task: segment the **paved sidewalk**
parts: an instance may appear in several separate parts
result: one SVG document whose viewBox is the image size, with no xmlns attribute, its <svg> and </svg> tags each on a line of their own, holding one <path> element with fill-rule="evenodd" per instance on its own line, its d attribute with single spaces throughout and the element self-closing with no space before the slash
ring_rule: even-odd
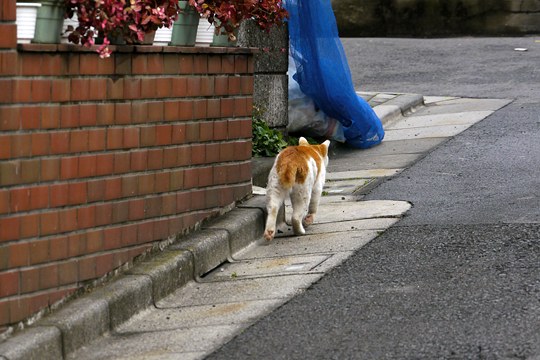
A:
<svg viewBox="0 0 540 360">
<path fill-rule="evenodd" d="M 436 147 L 509 103 L 505 100 L 424 97 L 412 94 L 360 93 L 374 108 L 385 124 L 386 136 L 382 144 L 372 149 L 360 151 L 338 146 L 332 149 L 325 193 L 315 222 L 302 237 L 293 236 L 287 226 L 281 228 L 282 233 L 269 245 L 261 239 L 264 219 L 264 196 L 257 196 L 180 243 L 172 246 L 162 254 L 139 265 L 117 280 L 70 304 L 4 343 L 0 343 L 0 359 L 63 358 L 82 359 L 199 359 L 209 354 L 254 322 L 308 287 L 399 220 L 412 205 L 405 201 L 362 201 L 362 195 L 381 182 L 410 166 Z"/>
</svg>

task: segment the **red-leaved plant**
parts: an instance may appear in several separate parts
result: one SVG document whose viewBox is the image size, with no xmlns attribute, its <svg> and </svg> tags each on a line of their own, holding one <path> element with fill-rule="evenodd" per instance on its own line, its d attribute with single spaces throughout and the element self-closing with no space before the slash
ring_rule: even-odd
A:
<svg viewBox="0 0 540 360">
<path fill-rule="evenodd" d="M 216 34 L 220 34 L 224 29 L 231 40 L 235 40 L 234 30 L 239 27 L 242 20 L 251 19 L 256 22 L 261 29 L 268 30 L 275 25 L 282 24 L 288 14 L 283 5 L 283 0 L 189 0 L 190 5 L 196 8 L 198 12 L 208 19 L 209 22 L 214 24 L 216 28 Z"/>
<path fill-rule="evenodd" d="M 76 13 L 78 21 L 78 26 L 74 28 L 70 25 L 67 30 L 69 32 L 68 41 L 90 47 L 96 43 L 95 35 L 101 44 L 97 50 L 101 58 L 110 56 L 111 52 L 109 46 L 112 39 L 124 41 L 129 44 L 140 43 L 144 40 L 145 34 L 156 30 L 164 26 L 171 27 L 176 19 L 179 11 L 178 0 L 66 0 L 66 18 L 72 18 Z"/>
</svg>

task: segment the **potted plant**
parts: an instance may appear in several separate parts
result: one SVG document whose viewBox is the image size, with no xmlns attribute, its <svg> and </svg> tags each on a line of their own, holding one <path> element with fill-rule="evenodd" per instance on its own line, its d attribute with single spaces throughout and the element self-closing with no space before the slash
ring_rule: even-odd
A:
<svg viewBox="0 0 540 360">
<path fill-rule="evenodd" d="M 261 29 L 268 30 L 275 25 L 281 24 L 287 16 L 282 0 L 245 0 L 241 1 L 235 0 L 189 0 L 191 5 L 197 9 L 210 23 L 215 25 L 215 36 L 224 35 L 229 44 L 236 42 L 236 35 L 241 21 L 250 19 L 256 22 Z M 226 42 L 217 38 L 213 44 L 223 44 Z"/>
<path fill-rule="evenodd" d="M 143 42 L 147 34 L 155 32 L 159 27 L 171 27 L 178 15 L 178 0 L 103 0 L 99 1 L 77 0 L 66 0 L 66 18 L 70 18 L 77 14 L 78 27 L 69 26 L 67 30 L 69 32 L 68 41 L 90 47 L 96 43 L 101 45 L 96 49 L 101 57 L 108 57 L 112 53 L 108 45 L 115 43 L 139 44 Z M 93 38 L 97 33 L 97 40 Z"/>
<path fill-rule="evenodd" d="M 179 7 L 181 11 L 178 16 L 178 17 L 173 26 L 172 35 L 170 45 L 194 46 L 196 41 L 197 29 L 199 24 L 200 16 L 196 9 L 189 4 L 189 1 L 185 0 L 186 1 L 179 1 Z"/>
<path fill-rule="evenodd" d="M 63 20 L 63 16 L 65 8 L 64 5 L 65 0 L 33 0 L 29 2 L 37 2 L 42 5 L 38 8 L 36 20 L 34 36 L 31 42 L 40 43 L 59 43 L 61 35 Z"/>
</svg>

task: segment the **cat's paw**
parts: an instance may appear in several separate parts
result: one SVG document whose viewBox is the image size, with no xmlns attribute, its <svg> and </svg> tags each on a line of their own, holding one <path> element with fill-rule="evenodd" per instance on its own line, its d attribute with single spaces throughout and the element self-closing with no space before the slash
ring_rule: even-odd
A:
<svg viewBox="0 0 540 360">
<path fill-rule="evenodd" d="M 275 232 L 274 230 L 267 230 L 269 229 L 265 230 L 264 234 L 264 238 L 268 241 L 270 241 L 274 238 Z"/>
<path fill-rule="evenodd" d="M 303 220 L 303 226 L 306 227 L 312 224 L 313 224 L 314 220 L 314 214 L 308 214 Z"/>
</svg>

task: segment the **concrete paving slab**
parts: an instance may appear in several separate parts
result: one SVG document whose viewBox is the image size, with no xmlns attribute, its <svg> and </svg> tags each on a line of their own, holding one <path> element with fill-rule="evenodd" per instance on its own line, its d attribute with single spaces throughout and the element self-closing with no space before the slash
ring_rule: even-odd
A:
<svg viewBox="0 0 540 360">
<path fill-rule="evenodd" d="M 375 156 L 376 155 L 384 155 L 407 154 L 424 153 L 439 145 L 441 143 L 447 140 L 446 138 L 440 138 L 414 139 L 406 140 L 390 141 L 385 138 L 382 143 L 374 147 L 367 149 L 361 151 L 367 155 Z M 342 161 L 342 157 L 350 157 L 353 151 L 355 152 L 359 150 L 347 150 L 347 152 L 343 151 L 337 152 L 334 157 L 330 156 L 330 164 Z"/>
<path fill-rule="evenodd" d="M 248 324 L 279 306 L 286 300 L 282 299 L 273 299 L 271 300 L 265 300 L 247 301 L 180 307 L 161 309 L 152 309 L 137 316 L 116 331 L 117 334 L 128 333 L 167 331 L 196 327 L 238 324 Z"/>
<path fill-rule="evenodd" d="M 372 155 L 366 152 L 361 154 L 356 155 L 354 162 L 348 165 L 365 170 L 376 169 L 400 169 L 409 166 L 412 162 L 416 161 L 420 157 L 424 155 L 420 153 L 398 154 L 384 155 L 380 154 L 376 155 Z M 346 161 L 346 157 L 344 157 L 343 161 Z"/>
<path fill-rule="evenodd" d="M 283 274 L 302 273 L 306 273 L 327 259 L 331 255 L 292 255 L 282 257 L 263 259 L 257 259 L 224 264 L 220 269 L 209 274 L 206 278 L 211 281 L 215 281 L 225 279 L 252 277 L 273 276 Z"/>
<path fill-rule="evenodd" d="M 157 303 L 155 304 L 159 308 L 167 308 L 183 306 L 204 305 L 208 305 L 233 302 L 262 300 L 273 299 L 287 299 L 300 293 L 320 278 L 321 274 L 312 274 L 306 275 L 290 274 L 285 276 L 254 278 L 227 278 L 220 282 L 191 282 Z M 220 271 L 219 268 L 214 271 Z"/>
<path fill-rule="evenodd" d="M 444 101 L 439 103 L 435 103 L 431 105 L 421 108 L 415 113 L 415 116 L 438 114 L 445 114 L 475 111 L 495 111 L 509 104 L 513 100 L 503 99 L 481 99 L 459 98 L 457 99 Z"/>
<path fill-rule="evenodd" d="M 172 353 L 208 353 L 236 335 L 245 325 L 237 325 L 198 327 L 193 328 L 168 331 L 160 331 L 141 333 L 128 333 L 116 334 L 101 338 L 97 341 L 91 344 L 91 352 L 84 347 L 74 353 L 69 354 L 67 359 L 80 360 L 125 359 L 132 359 L 134 358 L 145 359 L 152 356 L 160 356 Z"/>
<path fill-rule="evenodd" d="M 363 231 L 350 231 L 346 234 L 340 233 L 312 234 L 301 236 L 292 236 L 289 234 L 282 234 L 269 243 L 265 239 L 257 242 L 259 246 L 251 248 L 250 251 L 238 254 L 234 259 L 241 260 L 251 260 L 272 257 L 281 257 L 293 255 L 306 255 L 323 253 L 325 254 L 339 252 L 353 251 L 359 249 L 377 236 L 379 232 L 376 230 L 365 230 Z M 312 229 L 308 228 L 308 232 Z"/>
<path fill-rule="evenodd" d="M 328 172 L 326 176 L 326 181 L 334 181 L 352 179 L 365 179 L 381 177 L 388 177 L 393 176 L 403 170 L 401 169 L 371 169 L 369 170 L 362 170 L 340 171 L 336 171 Z"/>
<path fill-rule="evenodd" d="M 328 204 L 320 207 L 315 220 L 315 224 L 343 222 L 343 221 L 387 217 L 399 217 L 411 208 L 410 203 L 401 201 L 377 200 L 373 200 L 371 201 L 361 201 L 354 203 L 350 203 L 345 206 L 338 204 Z"/>
<path fill-rule="evenodd" d="M 383 104 L 375 107 L 373 109 L 375 113 L 381 120 L 384 126 L 385 125 L 401 117 L 402 117 L 402 109 L 397 105 L 389 105 Z"/>
<path fill-rule="evenodd" d="M 336 232 L 346 232 L 358 230 L 383 230 L 388 228 L 398 222 L 400 218 L 375 218 L 373 219 L 363 219 L 359 220 L 343 221 L 332 223 L 315 223 L 309 227 L 309 233 L 315 233 L 320 234 Z"/>
<path fill-rule="evenodd" d="M 386 141 L 403 140 L 423 138 L 432 138 L 451 137 L 455 136 L 469 128 L 472 125 L 468 124 L 466 125 L 457 125 L 441 126 L 437 126 L 422 128 L 403 129 L 395 130 L 387 130 L 385 137 Z"/>
<path fill-rule="evenodd" d="M 326 182 L 323 191 L 323 195 L 322 200 L 326 197 L 324 194 L 333 195 L 351 195 L 360 188 L 368 184 L 372 179 L 354 179 L 352 180 L 335 180 Z"/>
<path fill-rule="evenodd" d="M 430 105 L 430 104 L 442 102 L 452 100 L 459 99 L 459 97 L 439 96 L 424 96 L 424 104 L 426 105 Z"/>
<path fill-rule="evenodd" d="M 388 127 L 387 130 L 391 130 L 413 128 L 437 126 L 450 125 L 459 125 L 474 124 L 491 115 L 494 111 L 471 111 L 467 112 L 446 114 L 438 114 L 406 117 Z"/>
<path fill-rule="evenodd" d="M 354 201 L 358 201 L 358 196 L 354 194 L 346 195 L 348 194 L 333 194 L 329 193 L 321 197 L 320 204 L 335 203 L 342 203 Z"/>
</svg>

